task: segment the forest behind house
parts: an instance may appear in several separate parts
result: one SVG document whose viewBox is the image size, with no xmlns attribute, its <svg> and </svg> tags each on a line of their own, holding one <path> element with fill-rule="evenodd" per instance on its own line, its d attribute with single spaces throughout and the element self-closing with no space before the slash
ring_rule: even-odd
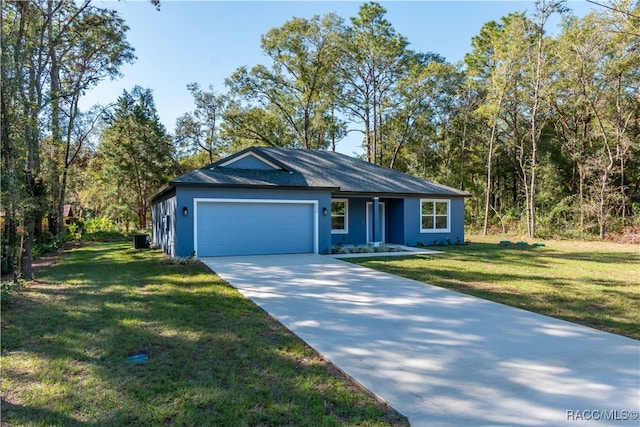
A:
<svg viewBox="0 0 640 427">
<path fill-rule="evenodd" d="M 595 4 L 592 13 L 576 18 L 569 9 L 570 2 L 538 0 L 532 13 L 516 12 L 487 23 L 473 39 L 463 62 L 451 63 L 436 52 L 412 51 L 410 42 L 385 18 L 386 8 L 375 2 L 362 4 L 356 17 L 343 18 L 334 14 L 291 19 L 256 40 L 268 60 L 263 64 L 246 64 L 227 77 L 224 88 L 188 86 L 195 105 L 169 131 L 161 122 L 153 101 L 153 88 L 135 87 L 114 99 L 112 104 L 81 111 L 79 100 L 102 81 L 119 76 L 121 65 L 135 61 L 134 47 L 127 42 L 127 24 L 117 13 L 89 0 L 2 1 L 1 135 L 2 153 L 2 272 L 32 278 L 32 261 L 41 246 L 93 232 L 127 232 L 149 228 L 151 197 L 172 177 L 205 165 L 248 146 L 257 145 L 333 150 L 349 137 L 361 140 L 365 160 L 467 191 L 466 220 L 468 228 L 482 232 L 511 232 L 532 237 L 604 238 L 640 230 L 640 1 L 624 0 Z M 76 218 L 65 226 L 65 205 L 71 206 Z"/>
</svg>

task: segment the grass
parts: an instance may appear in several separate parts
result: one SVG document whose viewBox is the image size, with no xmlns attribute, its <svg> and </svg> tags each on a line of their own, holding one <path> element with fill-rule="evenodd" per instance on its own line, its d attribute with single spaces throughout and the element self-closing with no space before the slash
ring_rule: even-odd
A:
<svg viewBox="0 0 640 427">
<path fill-rule="evenodd" d="M 499 241 L 505 237 L 470 236 L 471 244 L 460 246 L 437 247 L 443 254 L 393 258 L 349 259 L 354 263 L 467 294 L 637 339 L 640 339 L 640 246 L 598 242 L 546 241 L 544 247 L 500 246 Z"/>
<path fill-rule="evenodd" d="M 130 249 L 130 243 L 95 243 L 72 250 L 59 264 L 48 269 L 37 280 L 26 285 L 2 312 L 2 421 L 13 426 L 85 426 L 232 425 L 236 426 L 275 425 L 317 426 L 322 425 L 408 425 L 406 419 L 348 378 L 294 335 L 201 265 L 176 265 L 164 262 L 160 251 Z M 143 353 L 149 356 L 145 363 L 129 363 L 128 357 Z"/>
</svg>

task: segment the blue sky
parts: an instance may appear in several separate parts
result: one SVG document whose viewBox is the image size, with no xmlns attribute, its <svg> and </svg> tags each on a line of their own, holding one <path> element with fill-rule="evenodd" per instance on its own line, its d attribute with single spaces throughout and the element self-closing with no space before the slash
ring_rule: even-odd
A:
<svg viewBox="0 0 640 427">
<path fill-rule="evenodd" d="M 123 90 L 130 90 L 136 85 L 152 89 L 158 113 L 168 132 L 173 132 L 177 117 L 193 109 L 192 97 L 185 87 L 189 82 L 197 82 L 205 89 L 211 84 L 217 92 L 225 92 L 224 79 L 229 76 L 240 66 L 269 65 L 268 58 L 260 51 L 260 36 L 272 28 L 280 26 L 294 16 L 307 18 L 332 12 L 347 20 L 357 13 L 362 1 L 176 1 L 162 0 L 159 13 L 147 0 L 125 0 L 119 1 L 95 0 L 93 5 L 117 10 L 130 28 L 127 38 L 136 51 L 137 60 L 131 65 L 121 67 L 122 77 L 114 81 L 105 81 L 87 94 L 82 103 L 85 109 L 97 103 L 107 104 L 116 100 Z M 470 48 L 471 39 L 487 21 L 496 20 L 513 11 L 533 11 L 534 3 L 530 1 L 379 1 L 387 10 L 386 18 L 398 32 L 408 39 L 411 49 L 422 52 L 437 52 L 451 62 L 461 61 Z M 595 6 L 585 1 L 569 1 L 569 7 L 578 15 L 583 15 Z M 349 154 L 359 151 L 357 141 L 348 141 L 338 150 Z"/>
</svg>

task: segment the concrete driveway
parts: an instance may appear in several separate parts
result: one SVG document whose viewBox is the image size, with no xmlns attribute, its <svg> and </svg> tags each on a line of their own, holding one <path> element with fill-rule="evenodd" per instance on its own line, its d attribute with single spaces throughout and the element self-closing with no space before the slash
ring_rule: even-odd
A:
<svg viewBox="0 0 640 427">
<path fill-rule="evenodd" d="M 409 418 L 412 426 L 483 426 L 640 425 L 637 418 L 640 407 L 640 341 L 539 315 L 318 255 L 289 255 L 207 258 L 202 260 L 214 271 L 347 373 Z"/>
</svg>

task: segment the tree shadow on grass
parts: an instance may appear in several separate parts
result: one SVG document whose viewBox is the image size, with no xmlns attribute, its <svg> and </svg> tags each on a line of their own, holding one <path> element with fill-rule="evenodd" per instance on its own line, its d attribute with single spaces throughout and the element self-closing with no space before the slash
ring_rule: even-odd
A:
<svg viewBox="0 0 640 427">
<path fill-rule="evenodd" d="M 353 425 L 365 423 L 384 425 L 407 425 L 406 419 L 365 392 L 341 374 L 329 363 L 235 290 L 214 276 L 206 268 L 159 265 L 159 257 L 112 245 L 102 249 L 89 247 L 75 250 L 71 258 L 43 275 L 40 282 L 27 291 L 12 309 L 3 336 L 4 350 L 21 350 L 22 355 L 6 353 L 7 363 L 3 373 L 9 384 L 18 384 L 26 393 L 7 403 L 6 421 L 10 423 L 41 423 L 55 425 L 145 425 L 171 424 L 192 425 L 216 424 L 273 425 Z M 54 385 L 67 391 L 65 396 L 38 398 L 36 389 L 25 389 L 29 384 Z M 149 357 L 144 363 L 129 363 L 127 357 L 142 353 Z M 20 364 L 27 361 L 34 366 L 33 371 L 22 372 Z M 68 411 L 51 409 L 67 405 Z M 114 251 L 124 251 L 122 257 Z"/>
<path fill-rule="evenodd" d="M 1 425 L 11 425 L 4 423 L 10 419 L 13 423 L 28 424 L 36 420 L 43 425 L 73 427 L 86 426 L 86 424 L 74 418 L 60 412 L 50 410 L 45 408 L 11 403 L 2 398 L 0 403 L 2 416 L 1 417 L 4 421 Z M 27 417 L 23 417 L 23 414 L 31 414 Z"/>
<path fill-rule="evenodd" d="M 605 249 L 601 251 L 590 249 L 584 252 L 557 250 L 550 246 L 543 247 L 525 246 L 503 246 L 498 244 L 484 243 L 472 243 L 462 246 L 449 246 L 441 248 L 447 255 L 456 254 L 463 255 L 479 261 L 516 261 L 525 265 L 541 266 L 548 265 L 551 260 L 560 259 L 570 261 L 586 261 L 605 264 L 627 264 L 638 265 L 640 261 L 640 251 L 613 251 Z"/>
<path fill-rule="evenodd" d="M 614 264 L 619 261 L 632 262 L 637 254 L 625 252 L 598 255 L 574 253 L 563 253 L 549 248 L 501 248 L 497 245 L 481 244 L 447 248 L 443 254 L 414 257 L 382 258 L 371 258 L 364 260 L 350 260 L 354 263 L 360 264 L 403 277 L 442 287 L 489 300 L 635 338 L 640 338 L 640 326 L 629 317 L 626 302 L 639 298 L 624 275 L 619 277 L 603 273 L 589 278 L 581 269 L 579 261 Z M 576 268 L 584 279 L 576 279 L 570 275 L 570 267 L 562 266 L 564 272 L 556 273 L 559 259 L 576 262 Z M 604 306 L 600 300 L 594 301 L 600 295 L 611 295 Z M 590 285 L 585 288 L 581 287 L 582 280 Z M 593 290 L 594 285 L 601 289 Z"/>
<path fill-rule="evenodd" d="M 622 265 L 627 264 L 637 265 L 640 264 L 640 252 L 632 252 L 628 251 L 622 252 L 598 251 L 596 252 L 591 252 L 585 253 L 577 252 L 565 253 L 567 252 L 559 253 L 549 253 L 549 257 L 575 261 L 586 261 L 605 264 L 618 264 Z"/>
</svg>

